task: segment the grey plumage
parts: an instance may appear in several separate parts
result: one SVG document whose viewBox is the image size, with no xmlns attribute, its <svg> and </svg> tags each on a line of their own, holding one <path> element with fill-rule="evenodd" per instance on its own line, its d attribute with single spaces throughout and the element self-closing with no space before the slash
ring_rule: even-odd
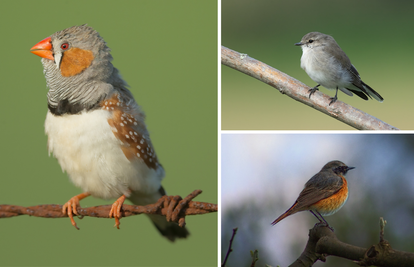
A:
<svg viewBox="0 0 414 267">
<path fill-rule="evenodd" d="M 295 44 L 302 47 L 303 53 L 301 60 L 301 66 L 311 78 L 313 80 L 319 84 L 311 89 L 309 97 L 317 90 L 319 85 L 321 85 L 328 89 L 336 90 L 336 95 L 332 99 L 330 104 L 336 101 L 337 97 L 337 91 L 340 90 L 351 97 L 354 93 L 365 100 L 372 97 L 382 103 L 383 98 L 373 89 L 362 81 L 358 72 L 351 62 L 349 58 L 336 42 L 332 36 L 317 32 L 312 32 L 305 35 L 300 42 Z"/>
<path fill-rule="evenodd" d="M 120 90 L 129 98 L 133 99 L 131 92 L 127 88 L 127 83 L 123 80 L 118 71 L 112 64 L 112 57 L 105 41 L 100 36 L 98 32 L 86 25 L 74 26 L 51 35 L 54 51 L 63 53 L 60 48 L 63 43 L 69 42 L 70 46 L 92 51 L 94 57 L 100 60 L 93 60 L 90 67 L 86 69 L 77 75 L 69 77 L 63 77 L 58 67 L 54 62 L 44 58 L 42 60 L 45 76 L 49 90 L 48 95 L 48 104 L 55 108 L 61 100 L 67 100 L 71 105 L 80 104 L 86 109 L 94 106 L 100 99 L 103 95 L 107 96 L 115 90 Z"/>
</svg>

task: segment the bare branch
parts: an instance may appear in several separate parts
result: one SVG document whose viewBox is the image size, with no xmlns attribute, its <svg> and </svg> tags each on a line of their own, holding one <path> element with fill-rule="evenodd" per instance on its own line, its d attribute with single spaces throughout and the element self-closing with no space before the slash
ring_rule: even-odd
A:
<svg viewBox="0 0 414 267">
<path fill-rule="evenodd" d="M 382 218 L 384 217 L 380 217 L 380 243 L 383 242 L 385 242 L 384 236 L 384 232 L 385 226 L 387 222 Z"/>
<path fill-rule="evenodd" d="M 233 233 L 229 243 L 229 247 L 224 260 L 221 266 L 224 267 L 225 267 L 226 263 L 231 252 L 233 251 L 231 247 L 233 242 L 233 240 L 237 232 L 238 228 L 234 228 L 233 231 Z"/>
<path fill-rule="evenodd" d="M 276 69 L 250 57 L 222 46 L 221 51 L 222 64 L 230 67 L 255 78 L 277 89 L 283 94 L 285 94 L 294 99 L 330 116 L 355 128 L 361 130 L 398 130 L 398 129 L 366 113 L 338 100 L 333 104 L 329 106 L 330 97 L 318 91 L 313 94 L 311 100 L 309 97 L 309 87 L 299 81 Z"/>
<path fill-rule="evenodd" d="M 147 214 L 156 214 L 166 216 L 167 221 L 177 222 L 182 227 L 186 224 L 184 219 L 186 215 L 195 215 L 204 214 L 212 212 L 217 212 L 219 205 L 210 203 L 190 201 L 202 192 L 201 190 L 196 190 L 183 199 L 178 196 L 163 196 L 154 204 L 144 206 L 126 205 L 124 204 L 121 209 L 122 217 L 127 217 L 144 213 Z M 49 204 L 47 205 L 41 205 L 26 207 L 11 205 L 0 205 L 0 218 L 8 218 L 16 216 L 25 215 L 48 218 L 59 218 L 68 217 L 67 213 L 62 213 L 62 205 Z M 109 218 L 109 212 L 111 208 L 111 205 L 103 205 L 101 206 L 82 208 L 78 207 L 77 211 L 81 217 L 86 216 L 101 218 Z"/>
</svg>

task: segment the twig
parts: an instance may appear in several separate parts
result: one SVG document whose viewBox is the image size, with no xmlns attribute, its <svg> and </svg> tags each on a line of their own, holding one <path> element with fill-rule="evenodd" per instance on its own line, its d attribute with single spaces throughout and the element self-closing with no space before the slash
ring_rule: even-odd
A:
<svg viewBox="0 0 414 267">
<path fill-rule="evenodd" d="M 382 218 L 384 217 L 380 217 L 380 243 L 387 241 L 384 238 L 384 232 L 385 226 L 387 222 Z"/>
<path fill-rule="evenodd" d="M 398 130 L 397 128 L 386 123 L 364 112 L 338 100 L 334 104 L 329 106 L 330 97 L 318 91 L 313 94 L 309 99 L 309 87 L 299 81 L 276 69 L 246 55 L 222 46 L 221 51 L 221 56 L 222 64 L 230 67 L 255 78 L 277 89 L 283 94 L 285 94 L 294 99 L 311 107 L 332 117 L 353 127 L 360 130 Z"/>
<path fill-rule="evenodd" d="M 258 250 L 254 250 L 256 251 L 250 251 L 252 259 L 252 263 L 251 263 L 250 267 L 255 267 L 256 262 L 259 260 L 258 255 Z"/>
<path fill-rule="evenodd" d="M 192 201 L 191 200 L 201 193 L 201 190 L 196 190 L 183 199 L 178 196 L 163 196 L 154 204 L 143 206 L 128 205 L 124 204 L 121 209 L 122 217 L 127 217 L 144 213 L 145 214 L 156 214 L 166 216 L 168 222 L 169 221 L 177 222 L 183 227 L 185 223 L 184 216 L 193 215 L 206 214 L 212 212 L 217 212 L 218 205 L 209 203 Z M 48 218 L 59 218 L 68 217 L 67 214 L 62 213 L 62 205 L 50 204 L 45 205 L 41 205 L 26 207 L 11 205 L 0 205 L 0 218 L 8 218 L 16 216 L 25 215 Z M 80 216 L 87 216 L 101 218 L 109 218 L 109 212 L 111 208 L 111 205 L 104 205 L 86 208 L 78 208 L 77 210 Z"/>
<path fill-rule="evenodd" d="M 231 247 L 233 242 L 233 240 L 235 236 L 238 229 L 239 228 L 234 228 L 233 231 L 233 233 L 229 243 L 229 247 L 224 260 L 221 266 L 224 267 L 225 267 L 225 265 L 228 259 L 230 253 L 233 251 Z"/>
<path fill-rule="evenodd" d="M 363 259 L 357 263 L 362 266 L 369 266 L 373 265 L 384 266 L 392 266 L 390 263 L 397 263 L 393 266 L 412 266 L 414 265 L 414 254 L 406 254 L 404 251 L 402 255 L 401 252 L 393 250 L 391 246 L 388 241 L 384 239 L 385 226 L 387 222 L 380 216 L 380 226 L 379 243 L 370 247 L 366 252 Z"/>
</svg>

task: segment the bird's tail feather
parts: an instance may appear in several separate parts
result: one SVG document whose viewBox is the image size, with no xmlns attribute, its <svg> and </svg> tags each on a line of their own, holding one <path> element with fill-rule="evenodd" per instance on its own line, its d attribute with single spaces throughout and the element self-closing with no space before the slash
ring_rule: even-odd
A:
<svg viewBox="0 0 414 267">
<path fill-rule="evenodd" d="M 296 208 L 294 207 L 296 207 L 298 203 L 296 201 L 295 204 L 290 207 L 286 212 L 281 215 L 275 220 L 271 223 L 271 225 L 275 225 L 276 224 L 285 218 L 299 211 L 294 209 Z"/>
<path fill-rule="evenodd" d="M 375 99 L 380 102 L 384 102 L 382 101 L 384 100 L 380 94 L 379 94 L 373 89 L 368 85 L 366 84 L 362 81 L 361 82 L 362 84 L 365 88 L 369 95 L 373 97 Z"/>
<path fill-rule="evenodd" d="M 154 225 L 161 234 L 169 240 L 173 242 L 174 242 L 176 238 L 186 238 L 189 234 L 188 229 L 187 231 L 186 227 L 181 227 L 176 223 L 171 222 L 167 222 L 166 218 L 162 216 L 158 215 L 149 214 L 148 217 L 150 218 Z"/>
</svg>

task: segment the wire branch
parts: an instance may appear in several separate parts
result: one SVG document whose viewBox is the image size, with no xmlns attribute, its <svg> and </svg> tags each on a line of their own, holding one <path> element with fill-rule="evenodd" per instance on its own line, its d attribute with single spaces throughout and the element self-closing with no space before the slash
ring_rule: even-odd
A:
<svg viewBox="0 0 414 267">
<path fill-rule="evenodd" d="M 333 104 L 329 106 L 330 101 L 330 97 L 317 90 L 309 99 L 309 91 L 310 87 L 284 73 L 274 68 L 248 56 L 222 46 L 221 49 L 221 58 L 222 64 L 230 67 L 255 78 L 277 89 L 282 93 L 292 98 L 340 121 L 360 130 L 398 130 L 397 128 L 386 123 L 364 112 L 338 100 Z"/>
<path fill-rule="evenodd" d="M 362 266 L 380 266 L 397 267 L 414 266 L 414 253 L 400 251 L 392 249 L 389 243 L 383 239 L 385 222 L 384 224 L 382 218 L 380 218 L 380 242 L 367 249 L 358 247 L 341 242 L 329 228 L 317 223 L 314 228 L 309 231 L 309 239 L 304 251 L 296 261 L 289 266 L 294 267 L 306 267 L 311 266 L 318 260 L 325 261 L 328 255 L 340 257 L 355 261 Z"/>
<path fill-rule="evenodd" d="M 143 206 L 128 205 L 124 204 L 121 209 L 122 217 L 127 217 L 140 214 L 156 214 L 165 216 L 168 221 L 177 222 L 182 228 L 185 224 L 185 216 L 190 215 L 194 215 L 205 214 L 218 211 L 218 205 L 209 203 L 192 201 L 191 200 L 201 193 L 201 190 L 196 190 L 183 199 L 179 196 L 163 196 L 154 204 Z M 47 218 L 59 218 L 68 217 L 67 213 L 62 213 L 62 205 L 50 204 L 45 205 L 41 205 L 26 207 L 11 205 L 0 205 L 0 218 L 8 218 L 16 216 L 25 215 Z M 111 205 L 104 205 L 85 208 L 78 207 L 77 211 L 81 217 L 86 216 L 101 218 L 109 218 L 109 213 L 111 209 Z"/>
</svg>

